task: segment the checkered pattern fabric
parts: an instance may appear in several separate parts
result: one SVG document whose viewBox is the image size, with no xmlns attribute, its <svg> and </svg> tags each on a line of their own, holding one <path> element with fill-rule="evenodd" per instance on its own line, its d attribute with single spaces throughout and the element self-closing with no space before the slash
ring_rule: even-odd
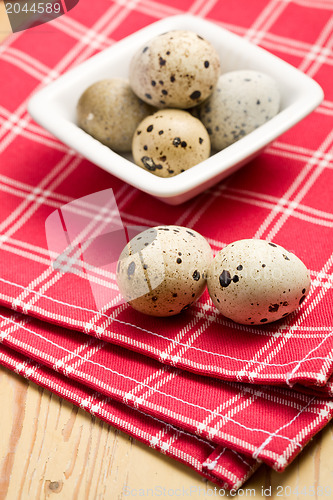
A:
<svg viewBox="0 0 333 500">
<path fill-rule="evenodd" d="M 150 446 L 198 471 L 201 475 L 225 489 L 238 489 L 259 466 L 261 462 L 243 456 L 236 451 L 222 446 L 217 446 L 197 435 L 191 434 L 160 419 L 144 413 L 94 391 L 42 365 L 24 357 L 19 353 L 1 345 L 0 350 L 0 360 L 1 364 L 41 386 L 46 388 L 83 409 Z"/>
<path fill-rule="evenodd" d="M 283 470 L 309 439 L 309 435 L 322 427 L 330 418 L 333 413 L 333 404 L 331 400 L 273 386 L 260 386 L 226 382 L 170 367 L 145 356 L 73 331 L 69 334 L 68 330 L 54 325 L 48 325 L 40 321 L 4 308 L 0 310 L 1 336 L 3 344 L 70 378 L 96 390 L 100 394 L 105 395 L 139 409 L 148 414 L 157 415 L 165 421 L 212 442 L 264 461 L 278 470 Z"/>
<path fill-rule="evenodd" d="M 1 328 L 0 362 L 92 411 L 131 434 L 189 464 L 214 481 L 229 487 L 239 486 L 262 459 L 281 471 L 306 443 L 332 416 L 333 333 L 332 328 L 332 236 L 333 98 L 331 85 L 333 6 L 330 0 L 240 0 L 234 3 L 212 0 L 141 0 L 121 1 L 99 0 L 92 6 L 83 0 L 67 15 L 27 32 L 12 35 L 0 47 L 1 92 L 0 97 L 0 278 Z M 136 30 L 162 17 L 186 12 L 205 17 L 269 50 L 314 78 L 325 90 L 325 99 L 316 111 L 278 139 L 257 158 L 223 182 L 183 205 L 170 207 L 112 177 L 73 152 L 32 121 L 27 112 L 27 102 L 32 93 L 97 52 Z M 123 304 L 108 310 L 98 311 L 85 273 L 59 273 L 50 263 L 45 234 L 45 220 L 52 211 L 73 200 L 106 188 L 113 188 L 123 223 L 144 225 L 175 224 L 193 228 L 205 236 L 215 252 L 234 240 L 253 237 L 272 240 L 297 254 L 310 270 L 312 285 L 310 293 L 298 311 L 278 323 L 260 327 L 237 325 L 218 314 L 206 294 L 184 314 L 169 319 L 147 318 Z M 97 271 L 94 280 L 100 288 L 114 278 Z"/>
</svg>

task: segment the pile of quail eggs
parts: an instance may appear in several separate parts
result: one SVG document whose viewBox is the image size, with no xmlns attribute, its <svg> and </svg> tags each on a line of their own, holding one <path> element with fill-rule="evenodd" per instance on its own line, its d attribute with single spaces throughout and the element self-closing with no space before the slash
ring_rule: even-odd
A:
<svg viewBox="0 0 333 500">
<path fill-rule="evenodd" d="M 252 325 L 263 325 L 283 318 L 299 307 L 305 300 L 309 292 L 311 283 L 309 273 L 303 262 L 294 254 L 274 243 L 258 239 L 246 239 L 233 242 L 217 253 L 214 259 L 208 241 L 195 230 L 180 226 L 170 225 L 150 228 L 137 235 L 125 246 L 118 260 L 116 277 L 119 289 L 126 302 L 142 313 L 154 316 L 173 316 L 189 308 L 203 293 L 207 287 L 211 300 L 220 313 L 238 323 Z"/>
<path fill-rule="evenodd" d="M 147 171 L 160 177 L 171 177 L 181 173 L 208 158 L 212 150 L 216 152 L 232 144 L 270 119 L 279 111 L 280 97 L 278 86 L 270 76 L 257 71 L 241 70 L 221 74 L 221 66 L 218 52 L 208 41 L 192 31 L 174 30 L 157 36 L 149 41 L 134 54 L 130 63 L 129 80 L 115 78 L 98 81 L 86 89 L 79 99 L 77 107 L 77 120 L 80 127 L 96 139 L 116 152 L 122 153 L 131 151 L 136 164 Z"/>
</svg>

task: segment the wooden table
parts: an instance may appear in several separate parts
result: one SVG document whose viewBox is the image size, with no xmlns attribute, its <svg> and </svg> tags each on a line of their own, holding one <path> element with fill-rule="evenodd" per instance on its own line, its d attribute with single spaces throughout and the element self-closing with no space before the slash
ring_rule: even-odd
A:
<svg viewBox="0 0 333 500">
<path fill-rule="evenodd" d="M 170 498 L 174 491 L 174 498 L 222 498 L 212 493 L 215 485 L 205 480 L 185 466 L 146 446 L 45 390 L 0 366 L 0 427 L 1 431 L 0 450 L 0 500 L 28 500 L 56 498 L 63 500 L 112 500 L 126 498 L 149 498 L 155 498 L 148 492 L 142 497 L 139 490 L 160 488 L 162 498 Z M 262 489 L 266 490 L 266 496 L 275 499 L 333 499 L 333 469 L 332 454 L 333 428 L 331 423 L 307 447 L 283 474 L 278 474 L 263 465 L 244 486 L 237 496 L 245 498 L 263 498 Z M 0 41 L 11 33 L 3 3 L 0 1 Z M 322 494 L 320 488 L 332 487 L 332 497 Z M 169 495 L 163 495 L 163 489 L 171 490 Z M 177 494 L 179 487 L 181 495 Z"/>
</svg>

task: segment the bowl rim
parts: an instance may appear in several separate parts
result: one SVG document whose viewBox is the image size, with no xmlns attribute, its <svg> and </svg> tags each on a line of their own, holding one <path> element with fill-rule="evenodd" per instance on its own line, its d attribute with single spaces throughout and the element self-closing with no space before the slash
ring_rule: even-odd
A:
<svg viewBox="0 0 333 500">
<path fill-rule="evenodd" d="M 217 177 L 221 180 L 223 172 L 227 175 L 232 168 L 245 162 L 283 133 L 301 120 L 317 107 L 323 99 L 324 93 L 319 84 L 296 68 L 273 54 L 211 21 L 189 14 L 183 14 L 164 18 L 145 27 L 126 37 L 69 70 L 33 95 L 28 102 L 28 110 L 33 119 L 68 146 L 95 164 L 124 181 L 141 190 L 159 198 L 170 199 L 198 189 L 204 184 Z M 57 110 L 57 102 L 65 90 L 79 80 L 81 75 L 93 65 L 101 64 L 115 53 L 121 51 L 126 52 L 130 46 L 144 43 L 151 37 L 170 29 L 191 29 L 183 25 L 190 26 L 193 32 L 202 29 L 209 29 L 262 59 L 267 60 L 276 73 L 283 74 L 297 82 L 299 89 L 299 95 L 295 101 L 265 123 L 233 144 L 213 155 L 182 173 L 170 178 L 162 178 L 154 175 L 102 144 L 78 127 L 78 125 L 61 116 Z"/>
</svg>

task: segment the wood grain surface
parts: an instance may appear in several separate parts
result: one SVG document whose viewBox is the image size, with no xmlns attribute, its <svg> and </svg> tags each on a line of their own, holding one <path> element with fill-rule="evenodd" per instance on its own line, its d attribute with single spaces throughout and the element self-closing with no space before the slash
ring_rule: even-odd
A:
<svg viewBox="0 0 333 500">
<path fill-rule="evenodd" d="M 33 500 L 37 499 L 82 500 L 116 500 L 126 498 L 189 498 L 193 499 L 222 498 L 222 492 L 214 491 L 215 485 L 205 480 L 185 466 L 146 446 L 45 390 L 0 366 L 0 500 Z M 236 498 L 306 499 L 333 499 L 333 427 L 330 423 L 305 449 L 283 474 L 279 474 L 262 465 L 237 494 Z M 3 2 L 0 2 L 0 41 L 11 33 Z"/>
</svg>

